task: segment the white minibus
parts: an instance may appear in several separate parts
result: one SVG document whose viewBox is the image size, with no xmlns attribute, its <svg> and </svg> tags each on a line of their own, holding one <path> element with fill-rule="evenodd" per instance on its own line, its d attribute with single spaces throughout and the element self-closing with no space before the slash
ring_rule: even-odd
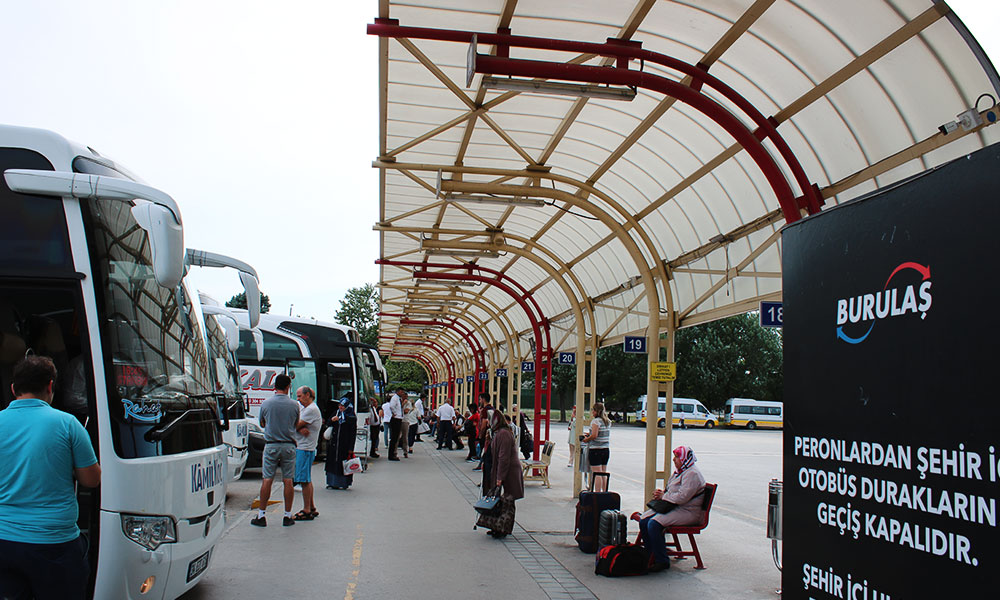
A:
<svg viewBox="0 0 1000 600">
<path fill-rule="evenodd" d="M 772 428 L 783 428 L 783 402 L 778 402 L 739 398 L 732 398 L 726 401 L 723 419 L 724 424 L 729 427 L 744 427 L 751 430 L 761 427 Z"/>
<path fill-rule="evenodd" d="M 714 428 L 717 424 L 717 418 L 699 401 L 694 399 L 674 397 L 673 401 L 672 426 L 681 428 L 694 427 Z M 645 424 L 647 421 L 647 396 L 643 395 L 638 397 L 636 412 L 636 421 Z M 665 428 L 666 396 L 659 398 L 658 406 L 657 425 Z"/>
<path fill-rule="evenodd" d="M 168 194 L 136 181 L 128 172 L 93 150 L 43 130 L 0 126 L 0 409 L 11 402 L 10 377 L 14 364 L 28 353 L 52 357 L 60 373 L 53 406 L 77 417 L 89 434 L 103 471 L 100 487 L 91 490 L 78 485 L 79 525 L 87 545 L 91 574 L 88 598 L 175 599 L 197 584 L 212 561 L 214 548 L 224 530 L 226 451 L 221 434 L 224 426 L 208 360 L 204 324 L 197 296 L 184 281 L 184 243 L 180 210 Z"/>
</svg>

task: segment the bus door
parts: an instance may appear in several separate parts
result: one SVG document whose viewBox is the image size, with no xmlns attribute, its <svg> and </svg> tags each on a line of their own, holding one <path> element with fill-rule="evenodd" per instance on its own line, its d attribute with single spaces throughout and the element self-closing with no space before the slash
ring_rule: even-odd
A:
<svg viewBox="0 0 1000 600">
<path fill-rule="evenodd" d="M 96 455 L 100 457 L 98 440 L 96 395 L 93 378 L 89 339 L 79 280 L 35 280 L 0 277 L 0 409 L 5 409 L 13 399 L 11 384 L 14 365 L 27 355 L 47 356 L 54 361 L 58 374 L 52 406 L 76 417 L 87 431 Z M 96 568 L 98 546 L 99 490 L 77 485 L 77 497 L 79 504 L 78 526 L 90 547 L 91 569 Z M 128 367 L 115 365 L 115 376 L 120 379 L 131 377 Z"/>
</svg>

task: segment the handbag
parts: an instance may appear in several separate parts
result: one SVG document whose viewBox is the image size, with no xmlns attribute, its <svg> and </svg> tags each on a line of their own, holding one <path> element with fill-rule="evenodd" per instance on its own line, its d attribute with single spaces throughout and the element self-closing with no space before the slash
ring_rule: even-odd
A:
<svg viewBox="0 0 1000 600">
<path fill-rule="evenodd" d="M 343 470 L 345 475 L 348 475 L 362 472 L 362 466 L 360 458 L 356 457 L 351 458 L 343 461 Z"/>
<path fill-rule="evenodd" d="M 430 430 L 430 426 L 426 423 L 422 422 L 418 424 L 417 430 L 417 434 L 425 434 L 429 432 Z"/>
<path fill-rule="evenodd" d="M 501 499 L 500 491 L 500 487 L 495 487 L 488 495 L 481 498 L 474 504 L 474 509 L 481 514 L 491 516 L 495 515 L 499 512 Z"/>
<path fill-rule="evenodd" d="M 678 507 L 676 504 L 662 499 L 653 499 L 647 503 L 647 507 L 657 513 L 663 514 L 668 513 Z"/>
<path fill-rule="evenodd" d="M 323 440 L 330 441 L 332 437 L 332 429 L 331 427 L 327 427 L 323 432 L 322 436 L 323 436 Z"/>
</svg>

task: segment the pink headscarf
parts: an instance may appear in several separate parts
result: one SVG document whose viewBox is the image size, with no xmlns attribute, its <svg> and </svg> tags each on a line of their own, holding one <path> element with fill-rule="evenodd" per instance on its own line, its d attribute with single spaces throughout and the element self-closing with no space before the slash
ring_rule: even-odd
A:
<svg viewBox="0 0 1000 600">
<path fill-rule="evenodd" d="M 680 460 L 680 466 L 676 472 L 678 474 L 682 473 L 687 470 L 697 462 L 697 459 L 691 448 L 686 446 L 678 446 L 673 450 L 673 454 Z"/>
</svg>

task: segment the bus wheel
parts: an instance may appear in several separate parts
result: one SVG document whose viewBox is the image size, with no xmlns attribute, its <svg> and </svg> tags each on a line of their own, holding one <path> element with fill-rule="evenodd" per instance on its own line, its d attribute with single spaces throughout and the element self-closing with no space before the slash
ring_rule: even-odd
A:
<svg viewBox="0 0 1000 600">
<path fill-rule="evenodd" d="M 657 424 L 659 428 L 664 428 L 666 424 L 665 419 L 660 419 Z"/>
<path fill-rule="evenodd" d="M 755 422 L 751 421 L 747 423 L 746 428 L 749 430 L 755 430 L 757 426 Z"/>
<path fill-rule="evenodd" d="M 715 425 L 714 421 L 708 420 L 707 420 L 705 424 L 705 428 L 710 429 L 714 428 L 716 426 Z"/>
</svg>

